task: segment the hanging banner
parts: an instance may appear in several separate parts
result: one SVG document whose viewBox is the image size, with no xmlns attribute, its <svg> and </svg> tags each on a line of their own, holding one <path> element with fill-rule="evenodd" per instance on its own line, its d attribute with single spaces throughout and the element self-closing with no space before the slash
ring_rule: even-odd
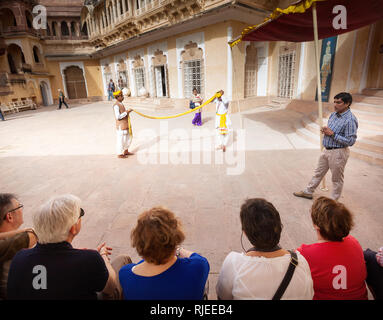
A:
<svg viewBox="0 0 383 320">
<path fill-rule="evenodd" d="M 337 40 L 337 36 L 329 38 L 322 39 L 322 46 L 320 58 L 320 74 L 321 84 L 322 98 L 322 102 L 329 102 L 329 96 L 331 87 L 331 83 L 333 72 L 333 68 L 336 48 Z M 318 100 L 317 93 L 315 99 Z"/>
</svg>

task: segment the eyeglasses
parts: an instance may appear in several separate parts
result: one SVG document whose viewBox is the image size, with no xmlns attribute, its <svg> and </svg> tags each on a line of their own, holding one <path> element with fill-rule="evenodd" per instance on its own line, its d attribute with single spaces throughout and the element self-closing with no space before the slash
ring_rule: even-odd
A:
<svg viewBox="0 0 383 320">
<path fill-rule="evenodd" d="M 80 209 L 80 214 L 79 219 L 84 216 L 85 212 L 81 207 Z"/>
<path fill-rule="evenodd" d="M 18 210 L 24 207 L 24 205 L 20 204 L 19 206 L 7 212 L 4 217 L 3 220 L 6 220 L 7 214 L 8 213 L 10 213 Z"/>
</svg>

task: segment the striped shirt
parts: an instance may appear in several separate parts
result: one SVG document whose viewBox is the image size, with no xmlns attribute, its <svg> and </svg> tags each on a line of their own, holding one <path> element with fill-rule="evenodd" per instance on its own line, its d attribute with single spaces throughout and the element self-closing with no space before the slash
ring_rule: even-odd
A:
<svg viewBox="0 0 383 320">
<path fill-rule="evenodd" d="M 350 109 L 340 114 L 335 111 L 330 115 L 327 126 L 334 132 L 334 136 L 329 136 L 325 135 L 323 139 L 323 146 L 327 148 L 342 148 L 346 147 L 351 146 L 355 143 L 357 136 L 358 122 L 356 118 L 352 113 Z"/>
</svg>

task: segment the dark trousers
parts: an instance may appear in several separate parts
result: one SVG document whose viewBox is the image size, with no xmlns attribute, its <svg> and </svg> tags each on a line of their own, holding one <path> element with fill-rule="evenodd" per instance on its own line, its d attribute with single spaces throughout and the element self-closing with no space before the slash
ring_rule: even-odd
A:
<svg viewBox="0 0 383 320">
<path fill-rule="evenodd" d="M 61 109 L 62 103 L 64 103 L 67 109 L 68 108 L 69 108 L 67 104 L 64 99 L 64 98 L 61 99 L 60 97 L 59 102 L 59 109 Z"/>
<path fill-rule="evenodd" d="M 366 263 L 367 273 L 367 277 L 366 281 L 374 296 L 376 300 L 383 300 L 383 268 L 378 263 L 376 259 L 376 252 L 369 249 L 364 251 L 364 258 Z"/>
<path fill-rule="evenodd" d="M 0 110 L 0 117 L 3 122 L 5 119 L 1 109 Z"/>
</svg>

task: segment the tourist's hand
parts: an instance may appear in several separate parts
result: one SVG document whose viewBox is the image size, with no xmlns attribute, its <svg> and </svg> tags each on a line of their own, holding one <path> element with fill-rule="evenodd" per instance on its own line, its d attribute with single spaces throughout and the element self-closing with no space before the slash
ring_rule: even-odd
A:
<svg viewBox="0 0 383 320">
<path fill-rule="evenodd" d="M 107 256 L 111 255 L 112 248 L 105 245 L 107 244 L 105 242 L 103 243 L 97 247 L 97 251 L 99 252 L 101 256 L 104 256 L 109 259 L 109 257 Z"/>
</svg>

